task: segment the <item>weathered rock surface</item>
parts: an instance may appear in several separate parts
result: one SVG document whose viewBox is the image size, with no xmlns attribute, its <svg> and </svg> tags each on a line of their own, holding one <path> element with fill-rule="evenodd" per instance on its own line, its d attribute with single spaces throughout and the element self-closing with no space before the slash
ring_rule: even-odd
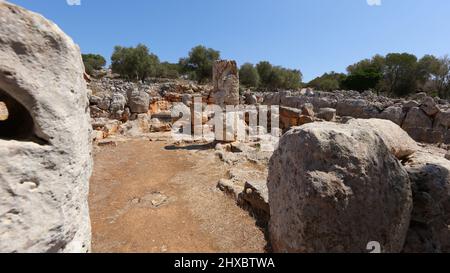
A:
<svg viewBox="0 0 450 273">
<path fill-rule="evenodd" d="M 249 93 L 246 93 L 245 96 L 245 103 L 249 105 L 254 105 L 258 103 L 257 97 L 253 94 Z"/>
<path fill-rule="evenodd" d="M 6 99 L 11 114 L 6 125 L 7 133 L 0 123 L 0 252 L 86 252 L 90 250 L 91 233 L 87 199 L 88 191 L 88 183 L 92 168 L 91 147 L 91 131 L 86 83 L 83 78 L 84 69 L 79 48 L 58 27 L 41 16 L 1 0 L 0 5 L 0 96 Z"/>
<path fill-rule="evenodd" d="M 412 107 L 409 111 L 403 123 L 402 128 L 417 141 L 422 141 L 426 142 L 428 137 L 428 132 L 432 130 L 433 122 L 431 119 L 424 111 L 417 107 Z"/>
<path fill-rule="evenodd" d="M 438 156 L 423 152 L 416 152 L 406 165 L 412 184 L 414 209 L 413 210 L 410 228 L 405 246 L 404 252 L 411 253 L 423 253 L 450 252 L 450 161 Z"/>
<path fill-rule="evenodd" d="M 411 155 L 416 152 L 419 148 L 414 140 L 401 128 L 399 126 L 388 120 L 376 119 L 353 119 L 348 122 L 349 125 L 355 126 L 359 126 L 368 131 L 372 131 L 380 137 L 391 152 L 399 159 L 403 159 Z"/>
<path fill-rule="evenodd" d="M 335 121 L 336 117 L 336 109 L 330 108 L 320 108 L 319 111 L 317 115 L 317 117 L 326 121 Z"/>
<path fill-rule="evenodd" d="M 135 120 L 131 120 L 121 125 L 120 128 L 122 134 L 129 137 L 138 137 L 149 133 L 151 128 L 151 117 L 147 114 L 139 114 Z"/>
<path fill-rule="evenodd" d="M 383 119 L 389 120 L 395 123 L 400 126 L 401 126 L 406 115 L 404 112 L 402 107 L 398 106 L 391 106 L 387 108 L 380 114 L 380 118 Z"/>
<path fill-rule="evenodd" d="M 272 246 L 276 252 L 366 252 L 367 243 L 377 241 L 381 243 L 383 252 L 398 252 L 402 251 L 409 225 L 412 206 L 412 200 L 410 182 L 407 172 L 392 154 L 380 136 L 359 126 L 349 124 L 341 125 L 326 122 L 306 125 L 294 128 L 283 136 L 278 149 L 274 154 L 270 162 L 268 183 L 270 204 L 270 234 Z"/>
<path fill-rule="evenodd" d="M 113 118 L 120 118 L 125 110 L 126 100 L 125 96 L 119 93 L 114 93 L 116 94 L 113 94 L 110 105 L 110 111 L 112 115 Z"/>
<path fill-rule="evenodd" d="M 426 97 L 423 101 L 421 107 L 421 108 L 428 116 L 432 116 L 436 115 L 439 111 L 440 110 L 437 105 L 434 99 L 430 97 Z"/>
<path fill-rule="evenodd" d="M 270 215 L 269 198 L 268 194 L 267 181 L 262 181 L 255 180 L 251 181 L 246 181 L 241 197 L 244 203 L 244 205 L 247 204 L 250 206 L 251 210 L 260 221 L 267 223 L 269 219 Z"/>
<path fill-rule="evenodd" d="M 143 113 L 147 113 L 149 110 L 150 100 L 150 96 L 145 92 L 137 90 L 133 90 L 133 91 L 129 93 L 128 99 L 129 103 L 128 103 L 132 114 L 133 113 L 139 113 L 137 114 Z"/>
</svg>

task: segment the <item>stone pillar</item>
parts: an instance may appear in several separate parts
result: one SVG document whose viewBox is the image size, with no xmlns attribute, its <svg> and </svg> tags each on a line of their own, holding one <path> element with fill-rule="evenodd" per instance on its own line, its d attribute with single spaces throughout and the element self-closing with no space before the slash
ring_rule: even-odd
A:
<svg viewBox="0 0 450 273">
<path fill-rule="evenodd" d="M 219 60 L 221 61 L 216 61 L 213 67 L 213 82 L 214 88 L 211 94 L 210 98 L 211 98 L 210 102 L 217 105 L 223 107 L 227 105 L 239 105 L 240 101 L 239 90 L 239 75 L 237 65 L 235 61 L 225 60 Z"/>
<path fill-rule="evenodd" d="M 89 180 L 92 170 L 91 135 L 92 129 L 90 122 L 86 83 L 83 77 L 84 66 L 78 46 L 53 23 L 41 16 L 9 3 L 0 1 L 0 101 L 4 102 L 9 113 L 6 121 L 0 121 L 0 252 L 90 252 L 91 230 L 88 206 L 88 196 Z"/>
</svg>

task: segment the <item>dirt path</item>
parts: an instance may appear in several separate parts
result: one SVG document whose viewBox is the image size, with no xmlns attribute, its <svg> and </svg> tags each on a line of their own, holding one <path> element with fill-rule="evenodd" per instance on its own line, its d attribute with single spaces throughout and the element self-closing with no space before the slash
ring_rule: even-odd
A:
<svg viewBox="0 0 450 273">
<path fill-rule="evenodd" d="M 215 158 L 213 151 L 207 151 L 194 146 L 189 149 L 180 149 L 172 146 L 167 142 L 151 142 L 143 139 L 117 143 L 117 147 L 103 147 L 96 150 L 94 172 L 91 182 L 90 204 L 93 238 L 93 252 L 263 252 L 266 242 L 262 231 L 255 226 L 255 222 L 247 213 L 236 206 L 234 202 L 216 189 L 216 183 L 226 172 L 225 166 Z"/>
</svg>

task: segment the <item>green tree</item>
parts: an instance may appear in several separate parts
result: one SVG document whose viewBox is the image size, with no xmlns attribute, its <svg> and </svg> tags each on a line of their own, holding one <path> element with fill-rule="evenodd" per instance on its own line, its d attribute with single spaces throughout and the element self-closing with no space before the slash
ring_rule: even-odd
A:
<svg viewBox="0 0 450 273">
<path fill-rule="evenodd" d="M 383 74 L 381 73 L 372 72 L 368 71 L 362 71 L 347 76 L 345 80 L 342 81 L 341 85 L 343 89 L 355 90 L 361 92 L 366 90 L 375 89 L 378 85 L 380 81 L 383 77 Z"/>
<path fill-rule="evenodd" d="M 149 77 L 156 76 L 159 63 L 159 58 L 154 54 L 150 54 L 148 47 L 142 44 L 140 44 L 135 47 L 126 47 L 116 46 L 113 54 L 111 58 L 112 62 L 111 68 L 114 73 L 118 73 L 124 78 L 130 80 L 139 80 L 143 81 Z"/>
<path fill-rule="evenodd" d="M 106 64 L 106 61 L 104 57 L 100 55 L 96 54 L 82 54 L 82 57 L 84 64 L 86 72 L 87 73 L 90 75 L 92 75 L 95 70 L 99 70 L 103 68 Z"/>
<path fill-rule="evenodd" d="M 244 63 L 241 67 L 239 71 L 240 82 L 243 86 L 250 87 L 258 87 L 260 80 L 260 78 L 257 69 L 253 66 L 255 65 L 248 63 Z"/>
<path fill-rule="evenodd" d="M 162 78 L 175 79 L 179 78 L 180 70 L 180 68 L 178 64 L 175 64 L 167 62 L 161 62 L 157 69 L 156 77 Z"/>
<path fill-rule="evenodd" d="M 300 87 L 302 79 L 302 74 L 300 70 L 290 69 L 285 68 L 280 66 L 274 66 L 266 61 L 262 61 L 255 66 L 257 70 L 260 78 L 260 82 L 262 87 L 268 89 L 296 89 Z"/>
<path fill-rule="evenodd" d="M 342 81 L 342 87 L 346 89 L 350 89 L 358 91 L 363 91 L 371 89 L 375 89 L 379 92 L 380 83 L 383 78 L 385 65 L 385 58 L 379 55 L 375 55 L 372 59 L 366 59 L 359 62 L 355 64 L 351 65 L 347 68 L 348 74 L 347 78 Z"/>
<path fill-rule="evenodd" d="M 333 71 L 333 72 L 323 74 L 323 75 L 314 79 L 308 83 L 308 86 L 314 88 L 318 90 L 327 91 L 332 91 L 336 90 L 341 89 L 342 82 L 346 79 L 346 75 L 342 73 L 337 73 Z"/>
<path fill-rule="evenodd" d="M 207 48 L 200 45 L 195 47 L 189 52 L 189 57 L 180 59 L 179 64 L 182 68 L 183 73 L 187 74 L 192 79 L 202 83 L 210 81 L 212 77 L 212 70 L 214 62 L 220 58 L 220 52 L 215 50 L 211 48 Z"/>
<path fill-rule="evenodd" d="M 266 61 L 262 61 L 256 65 L 256 68 L 260 78 L 261 85 L 266 88 L 269 87 L 271 80 L 272 73 L 273 67 L 270 63 Z"/>
<path fill-rule="evenodd" d="M 426 55 L 418 61 L 418 66 L 419 80 L 421 85 L 424 90 L 430 93 L 434 93 L 440 97 L 445 98 L 449 97 L 450 89 L 450 60 L 448 56 L 445 56 L 441 58 L 438 58 L 432 55 Z"/>
<path fill-rule="evenodd" d="M 417 57 L 411 54 L 405 53 L 391 53 L 386 56 L 383 85 L 384 90 L 389 94 L 398 96 L 402 96 L 407 95 L 416 91 L 419 77 Z"/>
</svg>

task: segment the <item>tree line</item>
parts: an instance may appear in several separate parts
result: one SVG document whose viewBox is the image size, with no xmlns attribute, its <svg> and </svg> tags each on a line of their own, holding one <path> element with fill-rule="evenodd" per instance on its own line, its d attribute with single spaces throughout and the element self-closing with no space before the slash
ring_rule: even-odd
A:
<svg viewBox="0 0 450 273">
<path fill-rule="evenodd" d="M 270 91 L 278 89 L 298 89 L 302 87 L 311 87 L 319 90 L 330 91 L 342 89 L 360 91 L 372 90 L 380 94 L 399 97 L 422 91 L 443 98 L 450 98 L 450 58 L 446 56 L 439 58 L 432 55 L 426 55 L 419 60 L 415 55 L 405 53 L 390 53 L 385 56 L 377 55 L 369 59 L 362 60 L 347 67 L 347 73 L 330 72 L 316 78 L 308 83 L 302 83 L 302 74 L 300 70 L 286 68 L 273 65 L 265 60 L 256 64 L 246 63 L 241 66 L 239 70 L 240 82 L 243 87 L 264 91 Z M 140 44 L 135 47 L 128 47 L 116 46 L 111 57 L 111 68 L 113 72 L 119 74 L 122 78 L 133 81 L 138 80 L 143 81 L 149 78 L 170 78 L 174 79 L 182 77 L 202 83 L 208 83 L 212 78 L 212 67 L 215 61 L 221 58 L 220 51 L 200 45 L 192 48 L 186 57 L 180 59 L 178 63 L 161 62 L 157 55 L 151 52 L 147 46 Z M 103 68 L 106 64 L 105 58 L 99 55 L 91 54 L 84 54 L 83 59 L 87 73 L 92 75 L 95 71 Z"/>
<path fill-rule="evenodd" d="M 432 55 L 426 55 L 419 59 L 414 55 L 406 53 L 391 53 L 384 56 L 376 55 L 370 59 L 366 59 L 349 66 L 346 73 L 337 73 L 333 72 L 327 73 L 309 82 L 306 86 L 321 90 L 330 91 L 341 89 L 354 90 L 358 91 L 373 90 L 379 94 L 382 93 L 390 96 L 399 97 L 418 92 L 426 92 L 432 95 L 444 98 L 450 97 L 450 58 L 446 56 L 439 58 Z"/>
<path fill-rule="evenodd" d="M 200 45 L 191 49 L 187 57 L 181 58 L 178 63 L 161 62 L 155 54 L 151 53 L 148 47 L 142 44 L 140 44 L 135 47 L 128 47 L 116 46 L 111 57 L 111 70 L 127 80 L 138 80 L 143 81 L 149 78 L 177 78 L 184 77 L 202 83 L 208 83 L 212 78 L 212 69 L 214 62 L 221 58 L 220 51 Z M 269 89 L 283 88 L 284 89 L 295 89 L 301 86 L 302 75 L 300 71 L 284 68 L 280 66 L 275 66 L 266 61 L 259 63 L 255 66 L 251 64 L 247 63 L 241 66 L 240 71 L 240 76 L 242 85 L 249 88 L 254 87 Z M 97 70 L 101 70 L 106 64 L 106 60 L 103 56 L 96 54 L 83 54 L 83 59 L 87 73 L 93 75 Z"/>
</svg>

